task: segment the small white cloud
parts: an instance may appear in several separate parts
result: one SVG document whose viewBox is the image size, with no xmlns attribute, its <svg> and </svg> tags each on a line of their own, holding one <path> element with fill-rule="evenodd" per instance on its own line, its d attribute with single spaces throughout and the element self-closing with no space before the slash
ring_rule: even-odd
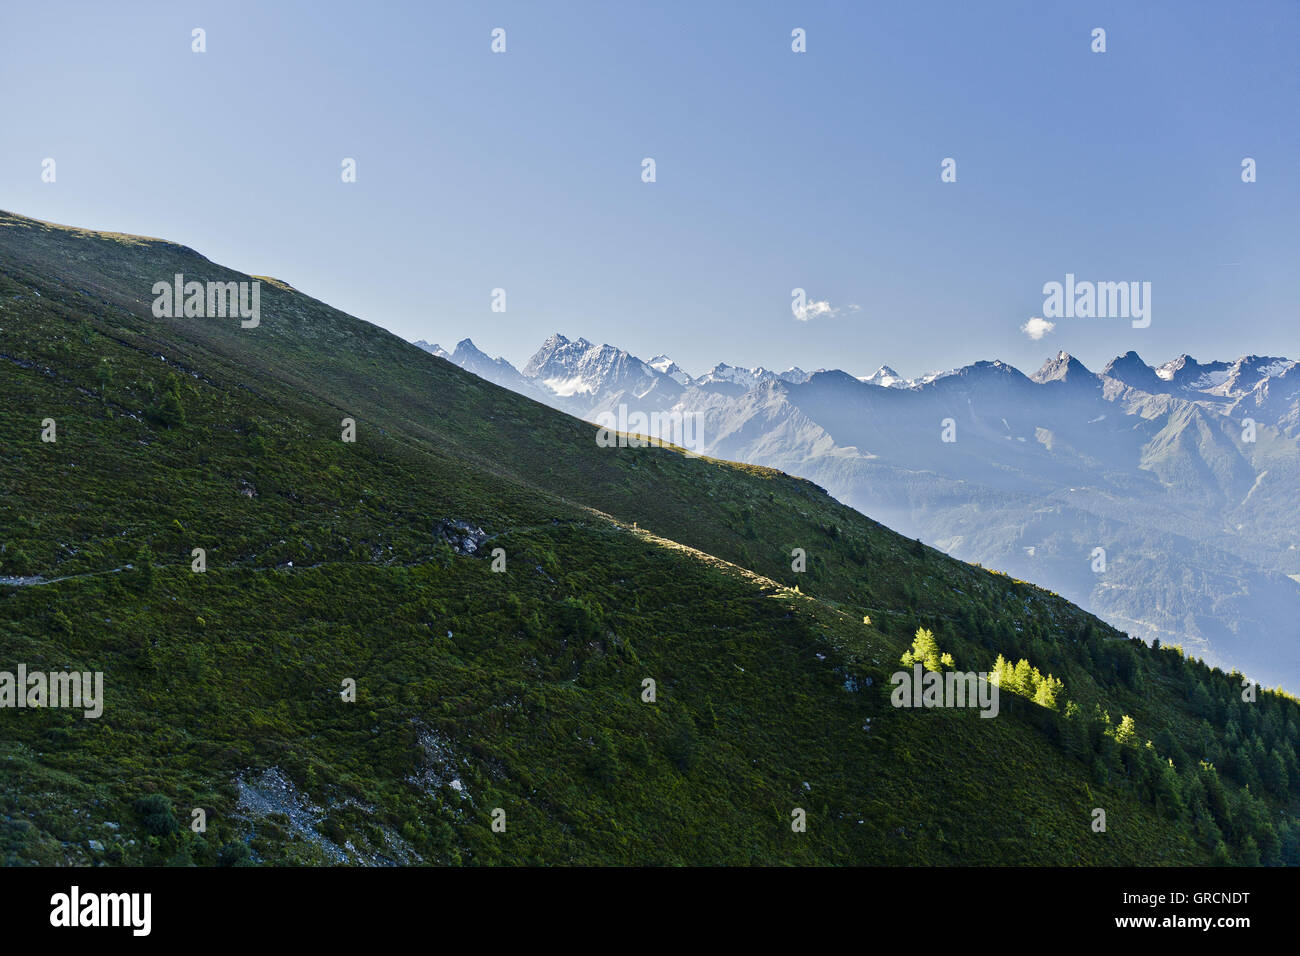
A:
<svg viewBox="0 0 1300 956">
<path fill-rule="evenodd" d="M 798 321 L 805 322 L 818 318 L 831 317 L 831 318 L 847 313 L 852 313 L 860 311 L 860 306 L 856 304 L 851 304 L 844 308 L 834 307 L 826 300 L 814 300 L 806 303 L 802 308 L 794 310 L 795 317 Z"/>
<path fill-rule="evenodd" d="M 800 308 L 794 310 L 795 317 L 798 321 L 805 322 L 813 319 L 834 315 L 836 310 L 831 307 L 828 301 L 823 300 L 819 301 L 808 301 Z"/>
<path fill-rule="evenodd" d="M 1041 340 L 1044 336 L 1055 328 L 1055 323 L 1046 320 L 1040 317 L 1032 317 L 1019 329 L 1033 340 Z"/>
</svg>

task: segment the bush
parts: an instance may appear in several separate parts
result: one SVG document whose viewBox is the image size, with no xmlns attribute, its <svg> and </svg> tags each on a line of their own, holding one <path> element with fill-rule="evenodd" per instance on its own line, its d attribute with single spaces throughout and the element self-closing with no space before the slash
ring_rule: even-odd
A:
<svg viewBox="0 0 1300 956">
<path fill-rule="evenodd" d="M 148 417 L 157 422 L 167 427 L 175 427 L 184 425 L 186 421 L 186 414 L 181 398 L 179 380 L 173 375 L 169 375 L 161 400 L 147 410 Z"/>
<path fill-rule="evenodd" d="M 179 830 L 179 824 L 176 819 L 170 800 L 161 794 L 155 794 L 135 800 L 133 810 L 140 819 L 140 823 L 147 832 L 155 836 L 167 836 Z"/>
<path fill-rule="evenodd" d="M 32 563 L 30 556 L 23 549 L 16 547 L 8 548 L 4 557 L 3 566 L 12 574 L 19 576 L 25 576 L 31 573 Z"/>
<path fill-rule="evenodd" d="M 588 603 L 579 598 L 567 598 L 558 605 L 555 617 L 556 624 L 561 634 L 568 638 L 585 643 L 596 640 L 602 633 L 603 610 L 597 602 Z"/>
</svg>

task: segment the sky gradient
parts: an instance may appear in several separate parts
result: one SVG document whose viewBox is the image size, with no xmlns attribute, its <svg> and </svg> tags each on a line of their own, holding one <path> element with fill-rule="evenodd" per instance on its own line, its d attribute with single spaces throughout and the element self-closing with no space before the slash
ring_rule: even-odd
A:
<svg viewBox="0 0 1300 956">
<path fill-rule="evenodd" d="M 1300 357 L 1296 280 L 1300 272 L 1300 3 L 1022 3 L 982 4 L 730 3 L 644 5 L 568 3 L 133 3 L 111 8 L 97 2 L 8 5 L 0 18 L 0 208 L 54 222 L 175 239 L 232 268 L 272 276 L 400 335 L 452 345 L 464 336 L 520 366 L 551 331 L 618 345 L 646 358 L 664 351 L 694 375 L 715 364 L 842 368 L 862 376 L 887 363 L 906 376 L 998 357 L 1029 372 L 1061 348 L 1095 368 L 1132 348 L 1154 365 L 1186 352 L 1204 360 L 1254 353 Z M 1152 283 L 1152 325 L 1138 330 L 1122 319 L 1062 319 L 1038 342 L 1019 329 L 1043 310 L 1042 285 L 1073 273 L 1080 279 Z M 839 313 L 798 322 L 790 310 L 795 286 Z M 1257 160 L 1258 182 L 1241 182 L 1242 157 Z M 939 181 L 944 157 L 957 160 L 957 183 Z M 1107 53 L 1090 51 L 1093 27 L 1106 28 Z M 207 53 L 191 53 L 192 28 L 206 29 Z M 492 28 L 506 29 L 507 52 L 490 52 Z M 341 182 L 343 158 L 357 159 L 358 182 Z M 790 31 L 807 30 L 807 53 L 792 53 Z M 492 289 L 507 290 L 507 312 L 490 311 Z M 641 182 L 642 158 L 656 160 L 657 182 Z M 45 157 L 57 160 L 57 182 L 40 181 Z"/>
</svg>

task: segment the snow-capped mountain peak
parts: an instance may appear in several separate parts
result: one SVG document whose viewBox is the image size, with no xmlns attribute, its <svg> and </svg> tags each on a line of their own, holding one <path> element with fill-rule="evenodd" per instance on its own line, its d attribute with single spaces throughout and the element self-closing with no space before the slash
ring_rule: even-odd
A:
<svg viewBox="0 0 1300 956">
<path fill-rule="evenodd" d="M 1202 364 L 1185 354 L 1156 368 L 1156 373 L 1168 386 L 1178 390 L 1198 392 L 1222 398 L 1238 398 L 1264 386 L 1270 381 L 1288 373 L 1298 363 L 1287 358 L 1249 355 L 1239 357 L 1232 362 L 1220 361 Z"/>
<path fill-rule="evenodd" d="M 902 388 L 909 387 L 911 382 L 903 378 L 898 372 L 886 365 L 881 365 L 872 375 L 858 378 L 862 382 L 889 388 Z"/>
<path fill-rule="evenodd" d="M 693 381 L 690 375 L 683 370 L 670 357 L 663 355 L 657 355 L 649 361 L 649 365 L 657 371 L 671 378 L 684 386 L 689 386 Z"/>
<path fill-rule="evenodd" d="M 756 369 L 745 369 L 730 366 L 724 362 L 720 362 L 698 379 L 698 384 L 707 384 L 726 383 L 738 385 L 748 389 L 757 385 L 766 372 L 760 367 Z"/>
<path fill-rule="evenodd" d="M 435 343 L 430 343 L 422 339 L 412 343 L 425 351 L 445 359 L 451 360 L 451 353 Z"/>
<path fill-rule="evenodd" d="M 724 383 L 736 385 L 749 389 L 775 381 L 781 381 L 793 384 L 804 384 L 813 374 L 796 367 L 792 367 L 782 372 L 775 372 L 760 366 L 753 368 L 734 367 L 720 361 L 707 373 L 696 380 L 696 384 L 701 385 Z"/>
<path fill-rule="evenodd" d="M 1260 388 L 1270 380 L 1283 374 L 1297 363 L 1284 358 L 1251 355 L 1241 357 L 1234 361 L 1221 381 L 1209 387 L 1212 393 L 1232 397 L 1246 394 Z"/>
<path fill-rule="evenodd" d="M 557 333 L 547 339 L 525 366 L 522 373 L 559 397 L 566 398 L 582 395 L 595 397 L 626 393 L 639 399 L 671 382 L 672 388 L 679 389 L 682 383 L 671 376 L 623 350 L 607 344 L 595 345 L 584 338 L 571 341 Z"/>
<path fill-rule="evenodd" d="M 1156 369 L 1156 373 L 1161 379 L 1174 387 L 1200 391 L 1212 388 L 1226 380 L 1231 363 L 1218 361 L 1202 365 L 1186 353 L 1177 358 L 1163 364 Z"/>
</svg>

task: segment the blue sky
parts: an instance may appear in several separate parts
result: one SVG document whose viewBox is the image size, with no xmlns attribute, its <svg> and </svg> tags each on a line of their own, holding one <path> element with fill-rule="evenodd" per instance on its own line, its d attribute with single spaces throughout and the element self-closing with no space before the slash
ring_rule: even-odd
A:
<svg viewBox="0 0 1300 956">
<path fill-rule="evenodd" d="M 520 365 L 552 330 L 620 345 L 645 358 L 665 351 L 695 374 L 716 363 L 870 371 L 885 362 L 906 375 L 999 357 L 1029 372 L 1061 348 L 1094 367 L 1131 348 L 1154 364 L 1186 351 L 1203 360 L 1252 353 L 1300 356 L 1296 282 L 1300 272 L 1300 5 L 1294 2 L 686 3 L 124 3 L 8 4 L 0 19 L 0 208 L 47 220 L 175 239 L 230 267 L 271 276 L 403 336 L 453 344 L 464 336 Z M 1088 280 L 1152 282 L 1152 326 L 1135 330 L 1123 319 L 1063 319 L 1039 342 L 1019 331 L 1043 306 L 1042 285 L 1069 274 Z M 795 286 L 840 314 L 797 322 L 789 306 Z M 191 28 L 207 30 L 207 53 L 190 52 Z M 490 30 L 506 29 L 507 53 L 490 53 Z M 342 158 L 358 160 L 358 182 L 341 183 Z M 1090 52 L 1092 28 L 1107 29 L 1107 53 Z M 957 183 L 939 182 L 944 157 L 957 160 Z M 490 312 L 491 289 L 506 288 L 507 312 Z M 1240 162 L 1255 158 L 1259 181 L 1242 184 Z M 807 30 L 807 53 L 790 51 L 792 28 Z M 656 159 L 657 182 L 641 182 L 642 157 Z M 57 182 L 40 182 L 43 158 L 57 160 Z"/>
</svg>

